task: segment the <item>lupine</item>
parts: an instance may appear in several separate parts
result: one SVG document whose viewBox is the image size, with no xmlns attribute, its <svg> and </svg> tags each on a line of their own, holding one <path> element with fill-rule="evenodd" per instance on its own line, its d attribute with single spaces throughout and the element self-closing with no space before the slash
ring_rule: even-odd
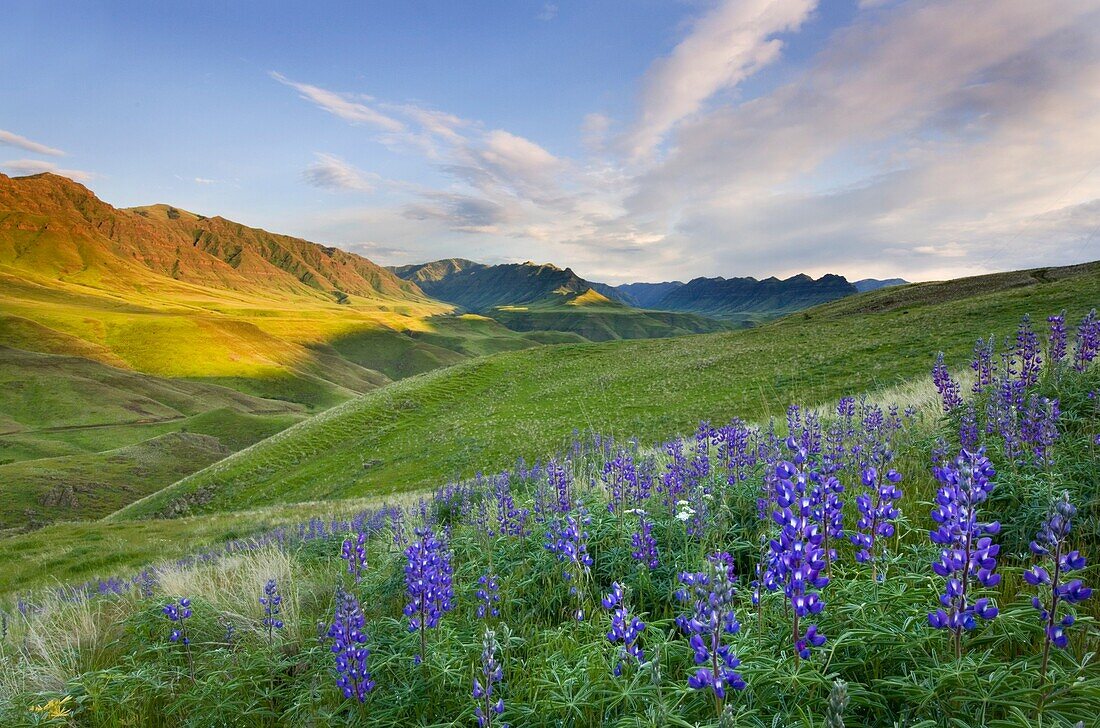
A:
<svg viewBox="0 0 1100 728">
<path fill-rule="evenodd" d="M 847 684 L 844 680 L 836 679 L 830 691 L 825 720 L 825 728 L 845 728 L 844 716 L 849 700 L 847 692 Z"/>
<path fill-rule="evenodd" d="M 415 530 L 417 538 L 405 551 L 407 562 L 405 569 L 407 592 L 410 599 L 403 612 L 409 619 L 409 632 L 420 632 L 420 651 L 414 659 L 419 664 L 426 653 L 426 630 L 437 627 L 443 614 L 451 610 L 453 606 L 452 570 L 450 553 L 430 529 L 421 527 Z"/>
<path fill-rule="evenodd" d="M 880 470 L 874 466 L 866 466 L 861 475 L 861 482 L 867 491 L 857 496 L 856 501 L 860 517 L 857 522 L 858 532 L 850 536 L 851 542 L 858 547 L 856 559 L 859 563 L 872 563 L 872 578 L 878 578 L 878 562 L 882 548 L 881 544 L 882 540 L 892 537 L 895 532 L 894 520 L 901 514 L 894 504 L 902 495 L 902 491 L 895 485 L 903 479 L 901 473 L 891 468 L 883 475 Z"/>
<path fill-rule="evenodd" d="M 186 620 L 192 616 L 191 603 L 189 599 L 185 597 L 168 604 L 162 610 L 169 620 L 173 622 L 174 627 L 170 635 L 170 641 L 175 642 L 180 642 L 186 646 L 190 646 L 190 641 L 187 631 L 187 624 Z"/>
<path fill-rule="evenodd" d="M 1040 340 L 1037 334 L 1032 330 L 1030 316 L 1025 314 L 1018 328 L 1016 338 L 1016 354 L 1019 360 L 1019 388 L 1025 389 L 1036 384 L 1041 370 L 1042 361 Z"/>
<path fill-rule="evenodd" d="M 973 393 L 978 393 L 993 384 L 996 367 L 994 357 L 996 346 L 995 338 L 991 335 L 986 339 L 978 338 L 974 348 L 974 355 L 970 366 L 976 375 L 972 388 Z"/>
<path fill-rule="evenodd" d="M 1100 349 L 1100 320 L 1095 309 L 1092 309 L 1082 320 L 1078 326 L 1075 342 L 1074 368 L 1082 373 L 1096 357 Z"/>
<path fill-rule="evenodd" d="M 1044 601 L 1039 595 L 1032 598 L 1032 605 L 1039 613 L 1044 626 L 1044 646 L 1041 670 L 1041 680 L 1045 681 L 1051 645 L 1064 649 L 1069 642 L 1064 631 L 1076 621 L 1071 613 L 1067 613 L 1059 619 L 1059 607 L 1063 604 L 1076 604 L 1089 598 L 1093 591 L 1079 579 L 1065 579 L 1066 575 L 1085 567 L 1086 561 L 1078 550 L 1070 550 L 1069 538 L 1076 509 L 1070 501 L 1068 493 L 1063 493 L 1062 497 L 1054 503 L 1050 513 L 1030 547 L 1033 554 L 1046 560 L 1046 565 L 1036 565 L 1023 573 L 1024 579 L 1032 586 L 1050 586 Z"/>
<path fill-rule="evenodd" d="M 677 618 L 677 624 L 684 633 L 690 636 L 689 641 L 694 653 L 694 663 L 700 667 L 689 677 L 688 684 L 694 690 L 713 690 L 718 715 L 722 714 L 722 706 L 728 687 L 738 690 L 745 689 L 745 682 L 736 670 L 741 664 L 729 646 L 723 643 L 723 636 L 737 633 L 741 629 L 735 613 L 735 575 L 732 557 L 727 553 L 716 553 L 708 557 L 709 571 L 691 573 L 685 572 L 679 575 L 681 587 L 676 593 L 678 600 L 690 607 L 690 612 Z"/>
<path fill-rule="evenodd" d="M 367 537 L 365 532 L 360 530 L 353 541 L 350 537 L 343 540 L 340 557 L 347 562 L 347 571 L 354 576 L 356 583 L 360 582 L 367 565 L 367 558 L 366 545 Z"/>
<path fill-rule="evenodd" d="M 939 526 L 929 533 L 930 541 L 942 547 L 940 559 L 933 564 L 933 572 L 947 580 L 945 592 L 940 597 L 941 607 L 927 616 L 932 628 L 951 630 L 957 658 L 962 656 L 962 633 L 977 626 L 976 618 L 992 620 L 999 612 L 990 599 L 983 597 L 972 600 L 972 591 L 977 584 L 990 588 L 1000 582 L 1000 575 L 994 572 L 1000 548 L 990 537 L 1001 530 L 998 521 L 984 522 L 978 520 L 978 510 L 995 486 L 993 479 L 996 473 L 983 448 L 973 452 L 962 450 L 954 462 L 934 468 L 935 477 L 940 483 L 931 517 Z"/>
<path fill-rule="evenodd" d="M 187 630 L 187 620 L 192 616 L 191 601 L 186 597 L 182 597 L 177 600 L 165 605 L 162 611 L 173 624 L 173 628 L 169 638 L 171 642 L 178 642 L 184 644 L 190 676 L 193 682 L 195 678 L 192 653 L 190 647 L 190 637 Z"/>
<path fill-rule="evenodd" d="M 953 380 L 944 361 L 944 355 L 941 351 L 937 356 L 932 372 L 933 382 L 941 398 L 943 411 L 948 414 L 963 403 L 959 384 Z"/>
<path fill-rule="evenodd" d="M 1041 465 L 1050 464 L 1050 449 L 1059 435 L 1057 423 L 1061 413 L 1060 404 L 1057 399 L 1050 399 L 1033 394 L 1029 398 L 1019 423 L 1019 435 L 1021 447 L 1029 447 L 1035 462 Z"/>
<path fill-rule="evenodd" d="M 653 524 L 647 517 L 646 511 L 640 509 L 632 509 L 632 512 L 638 515 L 639 519 L 637 530 L 632 533 L 632 556 L 634 560 L 640 563 L 648 569 L 656 569 L 659 565 L 659 560 L 656 540 L 652 532 Z"/>
<path fill-rule="evenodd" d="M 482 619 L 499 617 L 500 612 L 498 605 L 500 598 L 498 577 L 490 571 L 478 578 L 478 587 L 476 595 L 478 601 L 477 618 Z"/>
<path fill-rule="evenodd" d="M 816 625 L 810 624 L 802 635 L 800 620 L 819 613 L 825 607 L 819 593 L 829 582 L 829 578 L 820 572 L 826 568 L 825 550 L 822 546 L 822 532 L 813 514 L 820 508 L 821 489 L 810 487 L 809 478 L 799 468 L 805 461 L 805 452 L 799 447 L 793 455 L 794 462 L 782 461 L 776 468 L 777 483 L 776 507 L 771 516 L 780 529 L 778 536 L 770 541 L 771 557 L 766 582 L 776 588 L 781 586 L 792 608 L 792 639 L 798 659 L 809 659 L 811 647 L 817 647 L 824 643 L 825 637 L 817 632 Z"/>
<path fill-rule="evenodd" d="M 261 622 L 262 626 L 266 629 L 269 643 L 273 643 L 275 631 L 283 628 L 284 622 L 278 617 L 281 613 L 282 596 L 278 593 L 277 581 L 273 578 L 267 581 L 264 587 L 264 595 L 259 598 L 259 602 L 264 608 L 264 617 Z"/>
<path fill-rule="evenodd" d="M 483 639 L 483 650 L 481 656 L 481 679 L 475 676 L 473 680 L 473 697 L 477 703 L 475 710 L 479 728 L 493 728 L 494 718 L 503 714 L 505 705 L 502 697 L 493 698 L 494 692 L 498 691 L 503 677 L 503 667 L 498 660 L 499 645 L 493 630 L 486 628 Z M 508 724 L 499 724 L 497 728 L 508 728 Z"/>
<path fill-rule="evenodd" d="M 559 561 L 564 562 L 563 577 L 570 585 L 570 594 L 576 597 L 577 605 L 572 616 L 578 621 L 584 621 L 583 590 L 591 566 L 593 562 L 587 550 L 588 533 L 586 527 L 590 522 L 590 517 L 584 507 L 578 504 L 575 515 L 567 515 L 553 522 L 546 536 L 545 548 L 556 555 Z"/>
<path fill-rule="evenodd" d="M 1066 356 L 1067 346 L 1067 342 L 1065 324 L 1065 309 L 1058 314 L 1049 316 L 1047 320 L 1049 325 L 1048 347 L 1047 352 L 1048 360 L 1051 365 L 1057 365 L 1063 362 Z"/>
<path fill-rule="evenodd" d="M 665 465 L 666 471 L 662 476 L 659 488 L 664 495 L 665 503 L 669 510 L 670 515 L 674 513 L 679 496 L 683 493 L 685 486 L 687 462 L 684 452 L 683 441 L 678 438 L 665 444 L 664 449 L 669 458 Z"/>
<path fill-rule="evenodd" d="M 365 622 L 363 614 L 358 601 L 353 594 L 341 591 L 337 596 L 337 603 L 334 621 L 327 632 L 327 636 L 333 640 L 331 650 L 335 656 L 335 668 L 338 676 L 337 685 L 347 699 L 354 698 L 362 704 L 375 685 L 367 666 L 367 662 L 370 652 L 366 646 L 367 636 L 363 630 Z"/>
<path fill-rule="evenodd" d="M 822 550 L 825 558 L 827 574 L 831 577 L 831 564 L 836 558 L 836 551 L 830 544 L 830 540 L 838 541 L 844 538 L 844 503 L 840 496 L 844 491 L 844 487 L 836 476 L 815 470 L 810 472 L 810 479 L 818 493 L 814 497 L 814 518 L 820 525 L 820 531 L 822 538 Z"/>
<path fill-rule="evenodd" d="M 614 581 L 610 592 L 600 600 L 604 608 L 612 611 L 611 629 L 607 633 L 608 640 L 613 644 L 621 644 L 618 658 L 613 672 L 616 677 L 621 676 L 626 664 L 642 664 L 645 659 L 644 652 L 638 644 L 638 639 L 646 627 L 645 623 L 630 614 L 625 598 L 624 589 L 620 583 Z"/>
</svg>

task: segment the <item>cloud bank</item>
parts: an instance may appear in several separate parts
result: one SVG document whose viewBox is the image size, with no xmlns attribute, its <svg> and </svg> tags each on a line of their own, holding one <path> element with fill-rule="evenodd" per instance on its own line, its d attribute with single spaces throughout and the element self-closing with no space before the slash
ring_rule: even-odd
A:
<svg viewBox="0 0 1100 728">
<path fill-rule="evenodd" d="M 567 158 L 515 133 L 421 106 L 393 103 L 273 76 L 319 108 L 365 130 L 370 139 L 431 162 L 445 182 L 433 188 L 402 183 L 405 199 L 386 209 L 357 208 L 317 232 L 354 241 L 356 224 L 369 220 L 376 226 L 371 239 L 386 240 L 415 260 L 460 254 L 496 259 L 553 260 L 571 265 L 587 276 L 615 281 L 677 279 L 697 275 L 787 275 L 798 272 L 923 279 L 1100 258 L 1100 0 L 917 0 L 891 3 L 863 2 L 849 24 L 832 31 L 812 56 L 785 64 L 768 87 L 745 87 L 760 70 L 785 63 L 784 52 L 818 13 L 815 0 L 727 0 L 698 15 L 669 54 L 656 59 L 639 83 L 636 110 L 617 115 L 595 110 L 578 125 L 584 156 Z M 345 188 L 335 159 L 318 161 L 305 175 L 312 184 Z"/>
</svg>

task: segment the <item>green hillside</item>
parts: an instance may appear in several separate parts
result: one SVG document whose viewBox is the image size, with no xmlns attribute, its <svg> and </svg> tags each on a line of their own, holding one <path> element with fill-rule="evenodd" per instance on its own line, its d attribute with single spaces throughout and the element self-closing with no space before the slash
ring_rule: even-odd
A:
<svg viewBox="0 0 1100 728">
<path fill-rule="evenodd" d="M 873 391 L 928 372 L 931 352 L 943 348 L 955 361 L 964 358 L 975 338 L 993 333 L 1008 335 L 1025 312 L 1039 315 L 1065 308 L 1075 318 L 1100 302 L 1100 263 L 1067 268 L 1037 270 L 880 290 L 844 299 L 756 329 L 688 338 L 538 348 L 472 361 L 387 386 L 286 431 L 121 511 L 113 519 L 139 518 L 183 512 L 215 512 L 272 503 L 384 494 L 438 484 L 441 480 L 506 465 L 517 457 L 536 458 L 562 447 L 575 429 L 592 429 L 656 440 L 694 426 L 700 419 L 761 418 L 782 414 L 773 408 L 788 401 L 821 402 L 847 393 Z"/>
</svg>

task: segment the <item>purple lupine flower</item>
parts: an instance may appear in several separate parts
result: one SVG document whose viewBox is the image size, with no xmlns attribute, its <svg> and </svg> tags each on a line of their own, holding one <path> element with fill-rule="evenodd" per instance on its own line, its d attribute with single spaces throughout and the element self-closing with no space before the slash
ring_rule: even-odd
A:
<svg viewBox="0 0 1100 728">
<path fill-rule="evenodd" d="M 588 533 L 586 529 L 591 520 L 587 510 L 578 503 L 575 514 L 561 517 L 552 522 L 546 536 L 545 548 L 556 555 L 559 561 L 564 562 L 563 577 L 570 585 L 570 595 L 575 597 L 577 605 L 572 616 L 578 621 L 584 621 L 583 590 L 593 561 L 587 550 Z"/>
<path fill-rule="evenodd" d="M 944 355 L 941 351 L 937 356 L 932 371 L 933 382 L 941 398 L 944 413 L 949 413 L 958 407 L 963 403 L 958 382 L 953 380 L 944 361 Z"/>
<path fill-rule="evenodd" d="M 621 584 L 614 582 L 610 593 L 600 600 L 604 608 L 612 611 L 611 629 L 607 633 L 608 640 L 613 644 L 621 644 L 617 661 L 612 673 L 617 677 L 621 676 L 626 664 L 642 664 L 645 659 L 644 652 L 638 644 L 638 639 L 647 626 L 635 616 L 631 615 L 625 601 L 624 590 Z"/>
<path fill-rule="evenodd" d="M 601 478 L 608 496 L 608 509 L 610 513 L 623 513 L 632 503 L 639 502 L 644 487 L 640 487 L 639 476 L 633 456 L 630 452 L 623 450 L 615 458 L 605 463 L 602 471 Z"/>
<path fill-rule="evenodd" d="M 479 577 L 476 595 L 478 601 L 477 618 L 482 619 L 499 617 L 499 609 L 498 604 L 500 600 L 498 577 L 490 571 Z"/>
<path fill-rule="evenodd" d="M 493 630 L 486 628 L 483 639 L 483 650 L 481 656 L 481 678 L 474 677 L 472 694 L 477 704 L 475 711 L 479 728 L 492 728 L 495 718 L 503 714 L 505 705 L 502 697 L 497 697 L 494 701 L 494 692 L 498 691 L 503 677 L 503 667 L 498 660 L 499 645 Z M 498 724 L 498 728 L 509 728 L 507 723 Z"/>
<path fill-rule="evenodd" d="M 165 605 L 162 611 L 173 624 L 173 629 L 170 635 L 170 641 L 179 642 L 186 646 L 190 646 L 190 639 L 187 630 L 187 619 L 192 616 L 192 612 L 190 599 L 184 597 Z"/>
<path fill-rule="evenodd" d="M 1023 573 L 1023 577 L 1031 586 L 1050 587 L 1046 594 L 1033 597 L 1032 605 L 1040 614 L 1040 618 L 1044 625 L 1044 647 L 1040 678 L 1045 682 L 1051 645 L 1064 649 L 1068 643 L 1065 630 L 1075 622 L 1073 613 L 1066 613 L 1059 619 L 1059 606 L 1072 605 L 1088 599 L 1092 594 L 1092 589 L 1085 586 L 1080 579 L 1066 579 L 1066 575 L 1085 567 L 1086 561 L 1079 551 L 1070 549 L 1069 538 L 1076 509 L 1070 501 L 1068 493 L 1063 493 L 1062 497 L 1053 504 L 1050 514 L 1029 548 L 1034 555 L 1044 559 L 1046 565 L 1038 564 Z"/>
<path fill-rule="evenodd" d="M 1032 330 L 1030 316 L 1025 314 L 1017 330 L 1015 353 L 1019 362 L 1019 389 L 1025 389 L 1037 384 L 1042 365 L 1041 346 L 1039 336 Z"/>
<path fill-rule="evenodd" d="M 547 479 L 550 490 L 555 499 L 556 510 L 560 513 L 566 513 L 572 508 L 573 494 L 573 484 L 567 460 L 565 465 L 559 464 L 552 459 L 546 466 Z"/>
<path fill-rule="evenodd" d="M 191 649 L 191 643 L 187 627 L 187 621 L 192 615 L 191 602 L 189 598 L 182 597 L 175 601 L 171 602 L 164 607 L 162 611 L 173 624 L 173 629 L 169 636 L 170 641 L 180 643 L 184 645 L 186 655 L 188 663 L 189 674 L 193 683 L 195 679 L 194 664 Z"/>
<path fill-rule="evenodd" d="M 1051 365 L 1058 365 L 1065 360 L 1067 349 L 1067 341 L 1065 323 L 1065 309 L 1058 314 L 1048 316 L 1049 331 L 1047 352 L 1048 360 Z"/>
<path fill-rule="evenodd" d="M 663 494 L 665 504 L 668 508 L 670 516 L 676 511 L 676 504 L 684 490 L 686 482 L 687 460 L 684 454 L 684 447 L 682 439 L 675 439 L 665 444 L 664 451 L 670 457 L 665 466 L 666 470 L 661 479 L 659 490 Z"/>
<path fill-rule="evenodd" d="M 275 631 L 283 628 L 284 622 L 278 617 L 281 613 L 282 596 L 278 593 L 277 581 L 273 578 L 267 581 L 264 587 L 263 594 L 259 599 L 260 605 L 264 607 L 264 617 L 261 621 L 262 626 L 267 630 L 269 644 L 273 643 Z"/>
<path fill-rule="evenodd" d="M 792 461 L 781 461 L 776 468 L 776 507 L 771 516 L 780 529 L 778 538 L 770 541 L 771 557 L 765 582 L 772 588 L 781 587 L 792 608 L 792 639 L 798 659 L 809 659 L 810 648 L 822 645 L 826 638 L 818 633 L 815 625 L 809 625 L 805 634 L 801 633 L 800 620 L 819 613 L 825 607 L 819 593 L 829 582 L 829 578 L 820 572 L 826 568 L 825 550 L 822 546 L 823 534 L 814 516 L 815 511 L 820 511 L 823 488 L 811 487 L 810 479 L 800 467 L 806 462 L 806 452 L 799 447 L 792 455 Z"/>
<path fill-rule="evenodd" d="M 1020 419 L 1018 431 L 1021 448 L 1030 448 L 1030 453 L 1036 463 L 1042 465 L 1050 464 L 1050 449 L 1059 436 L 1057 423 L 1061 413 L 1059 400 L 1032 394 L 1029 399 Z"/>
<path fill-rule="evenodd" d="M 405 570 L 407 590 L 409 601 L 403 612 L 409 619 L 409 632 L 420 632 L 420 652 L 414 657 L 418 665 L 426 653 L 426 631 L 437 627 L 442 615 L 453 608 L 453 596 L 451 554 L 429 528 L 416 528 L 417 539 L 409 545 L 405 552 L 407 563 Z"/>
<path fill-rule="evenodd" d="M 856 501 L 860 517 L 857 522 L 858 532 L 851 535 L 850 540 L 858 549 L 855 559 L 861 563 L 872 563 L 872 578 L 878 578 L 877 566 L 882 550 L 881 540 L 891 538 L 895 532 L 894 522 L 900 514 L 894 503 L 902 496 L 902 491 L 895 485 L 902 480 L 902 474 L 892 468 L 886 471 L 884 478 L 879 468 L 868 466 L 863 469 L 861 481 L 866 491 L 857 496 Z"/>
<path fill-rule="evenodd" d="M 994 573 L 999 548 L 990 537 L 1001 530 L 998 522 L 982 522 L 978 520 L 978 510 L 995 486 L 993 479 L 996 473 L 983 448 L 974 452 L 962 450 L 954 462 L 934 469 L 935 478 L 941 483 L 931 515 L 938 527 L 928 533 L 932 542 L 943 547 L 938 561 L 933 564 L 933 572 L 946 579 L 946 589 L 939 599 L 942 607 L 929 614 L 928 619 L 932 628 L 951 630 L 957 658 L 962 656 L 962 633 L 977 627 L 976 618 L 991 620 L 997 616 L 998 610 L 990 599 L 983 597 L 972 600 L 975 583 L 989 588 L 999 583 L 1000 575 Z"/>
<path fill-rule="evenodd" d="M 836 476 L 814 469 L 809 476 L 815 492 L 812 497 L 814 518 L 819 524 L 822 539 L 821 545 L 826 565 L 826 571 L 831 579 L 831 564 L 837 558 L 836 550 L 830 545 L 830 541 L 840 541 L 844 536 L 844 503 L 840 496 L 844 491 L 844 487 Z"/>
<path fill-rule="evenodd" d="M 1100 349 L 1100 320 L 1094 308 L 1082 319 L 1077 328 L 1075 343 L 1074 368 L 1081 373 L 1095 359 Z"/>
<path fill-rule="evenodd" d="M 695 664 L 700 666 L 687 682 L 690 688 L 698 690 L 711 689 L 715 695 L 717 712 L 720 716 L 728 687 L 738 690 L 745 689 L 745 682 L 736 670 L 741 664 L 729 646 L 723 643 L 723 636 L 737 633 L 741 629 L 735 613 L 735 575 L 732 557 L 727 553 L 716 553 L 708 557 L 709 571 L 691 573 L 685 572 L 679 575 L 681 587 L 676 593 L 677 600 L 690 606 L 690 612 L 677 618 L 676 622 L 682 631 L 690 636 L 689 641 L 694 653 Z"/>
<path fill-rule="evenodd" d="M 334 620 L 326 635 L 334 641 L 331 650 L 335 657 L 335 668 L 338 676 L 337 683 L 346 699 L 354 698 L 362 704 L 375 685 L 367 666 L 367 662 L 370 652 L 366 646 L 367 636 L 364 630 L 365 620 L 358 601 L 354 595 L 341 590 L 338 594 Z"/>
<path fill-rule="evenodd" d="M 627 511 L 638 515 L 639 519 L 637 530 L 632 533 L 631 541 L 632 545 L 632 557 L 648 569 L 655 569 L 660 565 L 656 540 L 652 532 L 653 524 L 647 517 L 646 513 L 643 509 L 637 508 Z"/>
<path fill-rule="evenodd" d="M 347 571 L 354 576 L 355 582 L 359 583 L 367 566 L 367 555 L 366 546 L 367 536 L 365 532 L 360 530 L 354 540 L 347 538 L 343 541 L 340 555 L 347 563 Z"/>
<path fill-rule="evenodd" d="M 968 402 L 960 420 L 960 428 L 959 433 L 961 448 L 969 450 L 976 450 L 979 445 L 979 434 L 976 409 L 973 402 Z"/>
<path fill-rule="evenodd" d="M 526 524 L 529 513 L 528 509 L 520 509 L 516 507 L 511 490 L 509 473 L 505 472 L 493 479 L 493 489 L 497 507 L 498 534 L 509 536 L 523 536 L 526 532 Z"/>
<path fill-rule="evenodd" d="M 973 358 L 970 366 L 976 375 L 972 388 L 973 393 L 978 393 L 993 384 L 996 371 L 994 356 L 996 348 L 995 338 L 991 335 L 986 339 L 979 338 L 975 344 Z"/>
</svg>

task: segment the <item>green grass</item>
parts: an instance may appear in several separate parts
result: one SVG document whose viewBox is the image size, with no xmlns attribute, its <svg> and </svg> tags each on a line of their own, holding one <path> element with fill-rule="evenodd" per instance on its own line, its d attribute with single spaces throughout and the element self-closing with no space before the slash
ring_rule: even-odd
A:
<svg viewBox="0 0 1100 728">
<path fill-rule="evenodd" d="M 1100 669 L 1093 659 L 1100 646 L 1100 595 L 1077 606 L 1066 649 L 1053 651 L 1047 676 L 1039 677 L 1044 638 L 1021 571 L 1033 563 L 1024 546 L 1052 494 L 1068 482 L 1080 510 L 1071 539 L 1091 563 L 1076 575 L 1096 585 L 1100 490 L 1093 437 L 1100 425 L 1100 408 L 1086 395 L 1099 384 L 1095 365 L 1089 374 L 1044 378 L 1039 390 L 1066 403 L 1052 466 L 1006 462 L 994 437 L 986 442 L 998 471 L 992 499 L 982 504 L 981 517 L 1000 520 L 999 584 L 979 593 L 995 600 L 1001 614 L 965 635 L 963 656 L 957 659 L 945 633 L 928 627 L 927 614 L 945 585 L 930 569 L 939 549 L 928 542 L 929 510 L 937 485 L 930 472 L 933 441 L 942 435 L 958 447 L 955 422 L 940 416 L 936 402 L 909 423 L 895 442 L 893 466 L 904 474 L 897 536 L 884 541 L 878 582 L 846 541 L 839 544 L 830 582 L 820 590 L 825 609 L 811 619 L 827 639 L 808 659 L 795 660 L 789 607 L 781 592 L 765 592 L 759 611 L 750 602 L 752 568 L 775 525 L 757 518 L 756 501 L 767 473 L 762 462 L 732 485 L 721 466 L 698 485 L 710 495 L 706 532 L 690 538 L 657 497 L 647 504 L 662 561 L 654 571 L 640 568 L 630 556 L 634 517 L 607 513 L 605 490 L 575 485 L 592 518 L 584 530 L 592 567 L 576 579 L 563 580 L 563 566 L 544 546 L 547 526 L 530 519 L 525 535 L 488 537 L 473 524 L 482 492 L 472 489 L 429 509 L 437 527 L 448 524 L 455 606 L 429 634 L 422 664 L 414 662 L 420 639 L 406 627 L 405 558 L 385 528 L 368 542 L 368 568 L 363 582 L 353 582 L 339 556 L 341 535 L 162 570 L 149 598 L 136 591 L 72 602 L 43 593 L 29 595 L 33 608 L 11 617 L 9 634 L 0 639 L 0 723 L 13 726 L 35 725 L 34 707 L 64 697 L 77 725 L 203 725 L 216 713 L 229 725 L 473 725 L 472 677 L 478 674 L 485 623 L 476 617 L 478 577 L 490 570 L 500 576 L 500 617 L 489 622 L 501 644 L 503 720 L 522 726 L 723 726 L 820 728 L 837 678 L 848 683 L 844 725 L 931 728 L 1069 727 L 1100 714 Z M 733 608 L 741 629 L 720 639 L 736 653 L 747 689 L 728 693 L 728 721 L 719 721 L 713 696 L 686 686 L 698 665 L 673 619 L 686 611 L 673 596 L 679 572 L 706 569 L 705 555 L 717 550 L 732 554 L 739 580 Z M 336 690 L 330 642 L 317 636 L 332 621 L 337 587 L 353 593 L 363 608 L 369 669 L 377 685 L 362 706 Z M 71 547 L 92 561 L 113 547 L 108 538 L 170 539 L 202 523 L 214 537 L 227 521 L 249 525 L 257 514 L 220 514 L 195 519 L 119 523 L 117 534 L 76 526 L 75 538 L 59 531 L 52 555 Z M 630 611 L 647 623 L 639 642 L 646 660 L 615 677 L 616 648 L 606 640 L 611 616 L 599 603 L 615 581 L 625 585 Z M 285 625 L 269 643 L 257 598 L 268 578 L 278 579 Z M 195 611 L 186 626 L 190 647 L 170 641 L 163 605 L 186 595 Z M 837 474 L 848 488 L 847 527 L 853 526 L 859 467 L 848 465 Z M 606 461 L 601 450 L 577 453 L 573 465 L 580 474 L 598 473 Z M 512 479 L 520 506 L 530 506 L 531 485 Z M 664 454 L 636 452 L 660 473 L 666 464 Z M 571 619 L 577 605 L 585 607 L 585 621 Z"/>
<path fill-rule="evenodd" d="M 1038 319 L 1065 308 L 1073 321 L 1100 302 L 1100 264 L 1070 270 L 1054 269 L 871 292 L 796 314 L 779 322 L 744 331 L 673 339 L 546 347 L 475 360 L 393 384 L 318 416 L 124 509 L 112 519 L 145 518 L 167 513 L 227 511 L 262 504 L 387 494 L 437 485 L 445 480 L 503 467 L 522 456 L 530 460 L 562 448 L 574 430 L 592 429 L 654 441 L 689 430 L 700 420 L 725 421 L 734 416 L 756 421 L 782 415 L 782 404 L 793 400 L 815 405 L 846 394 L 873 391 L 928 374 L 936 350 L 961 366 L 978 336 L 1011 334 L 1022 315 L 1029 313 Z M 206 494 L 200 504 L 190 497 L 197 490 Z"/>
<path fill-rule="evenodd" d="M 109 428 L 115 440 L 142 429 L 149 439 L 113 449 L 24 460 L 0 466 L 0 480 L 7 484 L 7 503 L 0 515 L 0 534 L 6 529 L 35 527 L 57 520 L 73 521 L 98 518 L 276 433 L 302 419 L 297 414 L 255 415 L 228 409 L 210 411 L 185 419 L 153 426 L 164 433 L 153 436 L 149 427 Z"/>
<path fill-rule="evenodd" d="M 93 521 L 53 524 L 31 532 L 12 535 L 0 541 L 0 595 L 37 588 L 79 583 L 89 579 L 134 573 L 150 565 L 188 556 L 208 547 L 219 548 L 227 541 L 245 537 L 283 525 L 298 523 L 316 516 L 340 515 L 379 505 L 377 500 L 365 499 L 326 503 L 308 503 L 273 506 L 229 513 L 170 519 L 135 521 L 121 524 Z"/>
</svg>

